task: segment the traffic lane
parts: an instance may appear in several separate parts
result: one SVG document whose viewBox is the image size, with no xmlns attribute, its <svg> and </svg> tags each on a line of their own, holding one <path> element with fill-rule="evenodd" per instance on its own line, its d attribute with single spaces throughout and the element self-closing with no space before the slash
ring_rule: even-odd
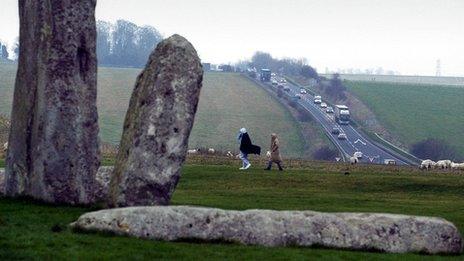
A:
<svg viewBox="0 0 464 261">
<path fill-rule="evenodd" d="M 350 125 L 341 126 L 349 138 L 349 140 L 354 148 L 359 151 L 361 151 L 364 155 L 364 161 L 368 161 L 374 163 L 382 163 L 386 159 L 392 159 L 396 161 L 400 165 L 407 165 L 406 163 L 385 151 L 373 144 L 367 139 L 366 139 Z"/>
<path fill-rule="evenodd" d="M 350 156 L 358 151 L 362 152 L 364 156 L 360 160 L 361 162 L 372 163 L 382 163 L 384 159 L 393 159 L 402 164 L 402 161 L 392 156 L 366 140 L 350 125 L 340 126 L 335 122 L 333 117 L 329 116 L 321 107 L 313 102 L 312 95 L 304 94 L 297 102 L 310 112 L 319 122 L 327 132 L 342 150 L 346 154 Z M 347 136 L 347 140 L 340 140 L 335 135 L 331 134 L 331 129 L 334 127 L 339 127 Z M 285 93 L 291 98 L 297 94 L 300 94 L 300 88 L 291 84 L 286 85 L 291 89 Z"/>
<path fill-rule="evenodd" d="M 312 113 L 319 122 L 326 127 L 326 130 L 331 136 L 330 131 L 332 127 L 338 127 L 347 135 L 347 139 L 338 141 L 339 144 L 348 155 L 352 155 L 359 150 L 365 156 L 359 161 L 371 163 L 383 163 L 383 159 L 392 159 L 401 164 L 406 164 L 403 161 L 384 151 L 375 145 L 371 143 L 366 139 L 350 125 L 342 126 L 335 123 L 334 118 L 330 116 L 319 106 L 314 104 L 311 96 L 306 94 L 307 95 L 302 95 L 302 98 L 299 103 L 303 105 L 313 112 Z M 292 86 L 290 94 L 293 95 L 300 93 L 298 87 Z"/>
</svg>

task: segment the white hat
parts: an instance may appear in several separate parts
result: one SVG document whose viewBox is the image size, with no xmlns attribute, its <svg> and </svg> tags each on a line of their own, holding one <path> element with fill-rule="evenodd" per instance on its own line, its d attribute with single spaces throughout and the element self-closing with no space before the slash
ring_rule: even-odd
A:
<svg viewBox="0 0 464 261">
<path fill-rule="evenodd" d="M 240 131 L 240 133 L 246 133 L 247 132 L 245 128 L 241 128 Z"/>
</svg>

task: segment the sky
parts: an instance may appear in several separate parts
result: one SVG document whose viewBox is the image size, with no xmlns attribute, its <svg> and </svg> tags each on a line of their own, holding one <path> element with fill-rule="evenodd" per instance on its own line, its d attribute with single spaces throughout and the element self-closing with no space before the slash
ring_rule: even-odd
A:
<svg viewBox="0 0 464 261">
<path fill-rule="evenodd" d="M 278 58 L 286 57 L 305 58 L 319 71 L 354 68 L 363 69 L 382 67 L 385 71 L 390 70 L 409 75 L 435 75 L 437 60 L 440 59 L 442 75 L 453 76 L 464 76 L 464 0 L 272 0 L 131 0 L 97 0 L 96 19 L 114 22 L 119 19 L 125 19 L 140 25 L 150 25 L 155 27 L 166 37 L 175 33 L 183 35 L 195 46 L 203 62 L 220 63 L 231 63 L 250 58 L 255 51 L 265 51 Z M 17 0 L 0 0 L 0 38 L 11 43 L 18 34 L 18 21 Z"/>
</svg>

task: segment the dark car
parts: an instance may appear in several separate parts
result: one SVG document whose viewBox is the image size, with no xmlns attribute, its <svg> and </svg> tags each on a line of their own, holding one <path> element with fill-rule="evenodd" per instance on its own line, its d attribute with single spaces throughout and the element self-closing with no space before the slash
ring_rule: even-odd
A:
<svg viewBox="0 0 464 261">
<path fill-rule="evenodd" d="M 340 134 L 340 129 L 336 127 L 334 127 L 331 132 L 332 134 L 336 135 Z"/>
</svg>

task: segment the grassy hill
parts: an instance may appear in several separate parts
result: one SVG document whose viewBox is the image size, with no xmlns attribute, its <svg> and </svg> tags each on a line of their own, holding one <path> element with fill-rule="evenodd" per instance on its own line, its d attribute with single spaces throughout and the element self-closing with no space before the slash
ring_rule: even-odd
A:
<svg viewBox="0 0 464 261">
<path fill-rule="evenodd" d="M 283 174 L 276 171 L 266 172 L 257 167 L 253 167 L 245 174 L 237 170 L 237 166 L 225 165 L 186 165 L 178 187 L 174 194 L 172 203 L 176 205 L 197 205 L 237 210 L 260 208 L 282 210 L 310 210 L 334 212 L 382 212 L 443 217 L 455 224 L 461 232 L 464 231 L 464 173 L 444 173 L 422 172 L 416 169 L 406 168 L 359 165 L 351 169 L 351 175 L 341 175 L 346 166 L 340 164 L 308 162 L 309 166 L 303 169 L 287 169 Z M 415 254 L 390 254 L 317 248 L 291 247 L 270 248 L 232 244 L 192 242 L 159 242 L 100 234 L 86 234 L 72 233 L 67 226 L 82 214 L 95 209 L 75 207 L 53 206 L 28 201 L 22 199 L 16 200 L 0 198 L 0 260 L 25 259 L 128 259 L 159 259 L 216 260 L 220 259 L 241 260 L 286 260 L 293 259 L 306 260 L 311 259 L 340 260 L 462 260 L 464 256 L 427 256 Z"/>
<path fill-rule="evenodd" d="M 253 142 L 261 146 L 266 150 L 269 145 L 271 132 L 277 132 L 280 136 L 283 154 L 287 157 L 304 157 L 304 144 L 301 140 L 299 125 L 285 108 L 252 82 L 239 74 L 221 73 L 206 73 L 204 79 L 204 86 L 201 94 L 199 107 L 189 144 L 190 148 L 205 147 L 210 147 L 221 150 L 237 150 L 236 136 L 239 129 L 244 126 L 248 129 Z M 99 68 L 98 75 L 98 104 L 100 127 L 100 135 L 103 141 L 115 144 L 119 143 L 124 118 L 135 81 L 140 69 L 108 68 Z M 8 64 L 0 64 L 0 114 L 10 115 L 16 69 L 16 65 Z"/>
<path fill-rule="evenodd" d="M 397 135 L 400 141 L 409 145 L 428 138 L 436 138 L 445 140 L 456 149 L 462 159 L 464 156 L 464 139 L 461 137 L 464 129 L 464 88 L 456 87 L 433 85 L 421 85 L 386 83 L 364 82 L 345 82 L 349 89 L 353 93 L 372 109 L 378 119 L 392 134 Z"/>
</svg>

